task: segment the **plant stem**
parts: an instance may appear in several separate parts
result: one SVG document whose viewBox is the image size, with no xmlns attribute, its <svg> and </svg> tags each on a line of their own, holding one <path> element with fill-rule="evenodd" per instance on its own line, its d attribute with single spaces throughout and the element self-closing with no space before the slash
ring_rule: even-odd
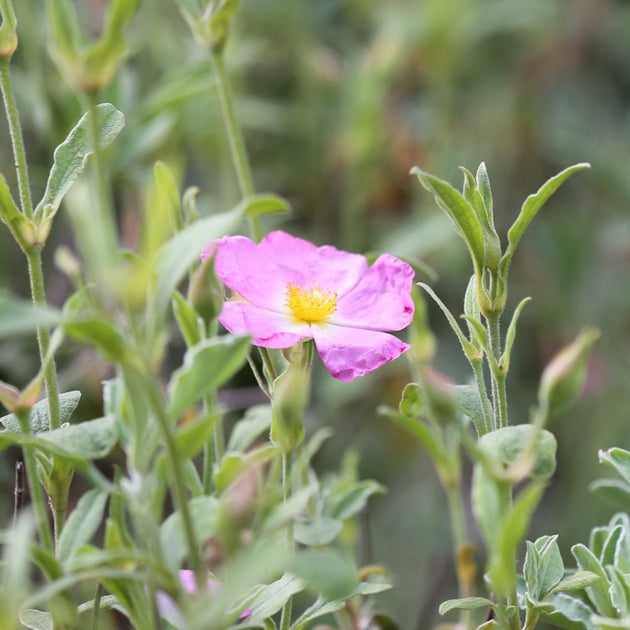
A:
<svg viewBox="0 0 630 630">
<path fill-rule="evenodd" d="M 100 609 L 100 603 L 103 591 L 103 585 L 99 582 L 96 587 L 94 599 L 94 603 L 92 615 L 91 626 L 92 630 L 97 630 L 98 626 L 98 620 Z"/>
<path fill-rule="evenodd" d="M 26 157 L 19 117 L 12 86 L 9 67 L 10 57 L 0 57 L 0 88 L 2 92 L 5 110 L 9 127 L 19 190 L 21 207 L 24 214 L 29 220 L 33 218 L 33 210 Z"/>
<path fill-rule="evenodd" d="M 283 501 L 286 503 L 289 498 L 291 489 L 290 487 L 292 478 L 292 452 L 282 454 L 282 477 Z M 292 596 L 286 602 L 282 609 L 279 630 L 289 630 L 291 621 L 292 607 Z M 293 522 L 289 521 L 287 528 L 287 548 L 289 553 L 292 553 L 294 549 Z"/>
<path fill-rule="evenodd" d="M 28 172 L 28 167 L 19 117 L 10 77 L 10 57 L 1 57 L 0 62 L 0 89 L 2 93 L 12 146 L 22 212 L 29 219 L 33 218 L 33 209 Z M 33 302 L 38 305 L 46 305 L 40 246 L 34 246 L 29 251 L 27 255 L 32 298 Z M 50 429 L 58 428 L 60 424 L 58 386 L 55 365 L 52 359 L 46 364 L 45 373 L 45 378 L 50 416 Z M 37 335 L 42 365 L 47 355 L 50 343 L 50 331 L 46 328 L 37 328 Z"/>
<path fill-rule="evenodd" d="M 177 451 L 177 446 L 171 428 L 171 422 L 165 411 L 164 402 L 155 381 L 150 375 L 145 375 L 145 382 L 151 408 L 157 421 L 162 435 L 173 477 L 173 488 L 175 504 L 181 515 L 185 538 L 187 543 L 191 568 L 197 577 L 198 584 L 202 586 L 203 582 L 201 557 L 188 504 L 184 482 L 184 476 L 179 455 Z"/>
<path fill-rule="evenodd" d="M 2 93 L 12 146 L 22 212 L 27 219 L 33 220 L 34 212 L 29 183 L 28 166 L 18 111 L 10 78 L 9 57 L 1 57 L 0 62 L 0 89 Z M 50 341 L 50 330 L 46 327 L 37 327 L 37 337 L 41 364 L 44 366 L 44 375 L 49 413 L 49 429 L 59 428 L 61 423 L 60 416 L 59 390 L 56 367 L 53 357 L 49 357 Z M 47 301 L 45 292 L 41 251 L 42 245 L 38 244 L 30 247 L 26 252 L 32 302 L 39 306 L 45 306 Z M 34 456 L 29 449 L 25 449 L 25 463 L 30 485 L 36 486 L 39 496 L 43 496 L 37 480 Z M 65 519 L 65 508 L 62 510 L 54 509 L 55 529 L 55 538 Z M 50 497 L 51 505 L 67 505 L 67 488 L 65 497 Z M 44 537 L 46 541 L 50 535 L 45 506 L 42 502 L 42 507 L 46 521 Z M 37 504 L 36 496 L 31 492 L 32 500 Z M 40 533 L 43 531 L 40 522 Z"/>
<path fill-rule="evenodd" d="M 40 359 L 44 367 L 44 380 L 46 387 L 50 417 L 50 429 L 60 428 L 61 423 L 60 416 L 59 391 L 56 366 L 53 358 L 48 358 L 50 343 L 50 330 L 45 327 L 36 329 L 40 353 Z M 40 248 L 34 247 L 27 253 L 30 284 L 33 302 L 39 306 L 46 306 L 46 301 Z"/>
<path fill-rule="evenodd" d="M 483 365 L 481 361 L 472 361 L 471 363 L 481 402 L 483 414 L 484 426 L 484 433 L 492 431 L 493 426 L 492 409 L 488 398 L 485 378 L 483 371 Z"/>
<path fill-rule="evenodd" d="M 459 594 L 460 597 L 469 597 L 472 593 L 472 585 L 475 569 L 469 556 L 470 545 L 466 532 L 466 525 L 462 503 L 461 484 L 459 480 L 449 480 L 445 485 L 449 508 L 455 554 Z M 460 614 L 461 625 L 466 630 L 472 630 L 474 626 L 472 611 L 463 609 Z"/>
<path fill-rule="evenodd" d="M 229 142 L 233 163 L 236 171 L 239 187 L 242 197 L 247 197 L 253 195 L 255 191 L 251 169 L 242 134 L 236 118 L 230 84 L 226 74 L 222 52 L 212 51 L 212 57 L 216 78 L 216 84 L 219 96 L 225 126 Z M 249 217 L 249 224 L 252 236 L 256 242 L 263 237 L 257 217 Z"/>
<path fill-rule="evenodd" d="M 51 553 L 54 553 L 54 543 L 50 528 L 44 495 L 38 480 L 36 462 L 33 446 L 25 444 L 22 448 L 30 497 L 34 510 L 41 542 L 44 548 Z M 26 410 L 22 410 L 15 413 L 18 417 L 23 435 L 29 437 L 31 434 L 29 420 L 29 412 Z"/>
<path fill-rule="evenodd" d="M 500 313 L 489 313 L 487 319 L 490 338 L 490 346 L 493 357 L 494 369 L 491 364 L 493 404 L 494 408 L 494 429 L 502 428 L 507 426 L 507 403 L 505 383 L 505 375 L 500 364 L 501 355 L 500 318 Z"/>
<path fill-rule="evenodd" d="M 230 84 L 225 69 L 222 53 L 214 50 L 211 54 L 215 71 L 216 85 L 219 96 L 224 123 L 226 130 L 230 147 L 233 164 L 236 172 L 240 193 L 243 198 L 251 196 L 255 193 L 254 183 L 251 169 L 242 133 L 237 122 Z M 271 385 L 277 376 L 268 349 L 259 347 L 261 357 L 267 371 Z M 250 231 L 254 241 L 259 242 L 262 238 L 262 231 L 258 217 L 248 217 Z"/>
</svg>

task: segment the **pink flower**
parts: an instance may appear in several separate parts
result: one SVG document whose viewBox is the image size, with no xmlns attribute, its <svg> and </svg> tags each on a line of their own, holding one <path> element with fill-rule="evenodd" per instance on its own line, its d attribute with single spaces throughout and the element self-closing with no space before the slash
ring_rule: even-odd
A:
<svg viewBox="0 0 630 630">
<path fill-rule="evenodd" d="M 412 321 L 414 306 L 410 294 L 414 272 L 408 264 L 388 254 L 381 255 L 370 268 L 364 256 L 341 251 L 331 246 L 317 247 L 309 242 L 280 231 L 269 233 L 258 245 L 244 236 L 226 236 L 218 241 L 216 250 L 210 247 L 204 253 L 215 252 L 215 271 L 220 280 L 237 295 L 235 299 L 225 303 L 219 319 L 231 333 L 252 335 L 254 345 L 270 348 L 287 348 L 303 340 L 312 338 L 324 364 L 333 377 L 346 382 L 363 375 L 400 356 L 411 346 L 383 331 L 399 331 Z"/>
</svg>

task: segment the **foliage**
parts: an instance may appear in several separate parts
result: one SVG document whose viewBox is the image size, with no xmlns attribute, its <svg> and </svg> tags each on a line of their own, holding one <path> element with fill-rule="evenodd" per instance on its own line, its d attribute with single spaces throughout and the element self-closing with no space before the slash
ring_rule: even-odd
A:
<svg viewBox="0 0 630 630">
<path fill-rule="evenodd" d="M 16 492 L 14 521 L 2 519 L 0 587 L 0 627 L 158 627 L 170 602 L 170 621 L 192 627 L 313 628 L 319 623 L 392 628 L 429 627 L 446 614 L 464 628 L 619 628 L 628 626 L 628 516 L 621 512 L 571 550 L 575 567 L 566 569 L 567 545 L 602 520 L 598 502 L 581 496 L 594 459 L 582 446 L 589 443 L 622 476 L 593 485 L 628 508 L 628 452 L 607 445 L 625 438 L 625 342 L 627 224 L 627 178 L 624 171 L 627 7 L 584 2 L 570 8 L 537 0 L 533 3 L 441 0 L 393 2 L 301 3 L 182 0 L 92 2 L 15 3 L 0 0 L 0 67 L 7 124 L 0 157 L 1 290 L 0 298 L 1 378 L 0 480 L 7 486 L 0 508 L 9 515 L 14 459 L 25 462 L 28 503 Z M 257 241 L 278 227 L 350 250 L 397 254 L 418 272 L 407 357 L 351 385 L 339 385 L 311 363 L 314 348 L 256 350 L 249 336 L 217 334 L 224 291 L 203 251 L 212 240 L 242 231 Z M 453 550 L 449 552 L 438 503 L 425 472 L 427 455 L 445 492 L 452 522 Z M 586 328 L 542 369 L 552 352 L 586 320 L 605 332 L 604 342 L 592 350 L 599 330 Z M 442 559 L 453 555 L 454 577 L 430 590 Z M 573 407 L 585 383 L 603 409 L 592 422 L 592 401 Z M 464 169 L 461 190 L 450 183 L 456 163 L 478 163 L 477 171 Z M 384 567 L 372 564 L 371 529 L 379 561 L 399 576 L 391 592 Z M 181 580 L 183 567 L 198 575 L 192 592 Z M 595 372 L 586 370 L 589 351 L 595 353 Z M 347 445 L 361 450 L 361 467 Z M 19 491 L 25 473 L 14 470 Z M 553 527 L 560 535 L 536 535 Z"/>
</svg>

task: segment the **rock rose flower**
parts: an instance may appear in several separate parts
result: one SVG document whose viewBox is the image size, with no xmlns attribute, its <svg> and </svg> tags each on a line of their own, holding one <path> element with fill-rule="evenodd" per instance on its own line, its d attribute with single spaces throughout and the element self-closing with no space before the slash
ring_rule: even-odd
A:
<svg viewBox="0 0 630 630">
<path fill-rule="evenodd" d="M 236 295 L 225 303 L 218 320 L 232 333 L 252 335 L 254 345 L 270 348 L 287 348 L 303 340 L 312 338 L 324 365 L 333 377 L 345 382 L 351 381 L 398 357 L 411 346 L 384 331 L 398 331 L 407 326 L 413 317 L 414 305 L 410 294 L 414 272 L 410 265 L 388 254 L 381 255 L 370 268 L 365 257 L 328 246 L 319 247 L 281 231 L 269 233 L 258 245 L 244 236 L 226 236 L 206 248 L 203 259 L 215 253 L 215 270 L 218 277 Z"/>
</svg>

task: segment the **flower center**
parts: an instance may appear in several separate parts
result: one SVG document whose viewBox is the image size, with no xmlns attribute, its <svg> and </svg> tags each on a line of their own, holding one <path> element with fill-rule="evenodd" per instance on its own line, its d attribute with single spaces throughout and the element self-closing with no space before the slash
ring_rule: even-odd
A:
<svg viewBox="0 0 630 630">
<path fill-rule="evenodd" d="M 310 324 L 324 321 L 337 310 L 337 292 L 328 292 L 319 287 L 315 287 L 310 289 L 306 289 L 294 283 L 287 284 L 285 304 L 291 311 L 294 317 L 299 320 Z"/>
</svg>

